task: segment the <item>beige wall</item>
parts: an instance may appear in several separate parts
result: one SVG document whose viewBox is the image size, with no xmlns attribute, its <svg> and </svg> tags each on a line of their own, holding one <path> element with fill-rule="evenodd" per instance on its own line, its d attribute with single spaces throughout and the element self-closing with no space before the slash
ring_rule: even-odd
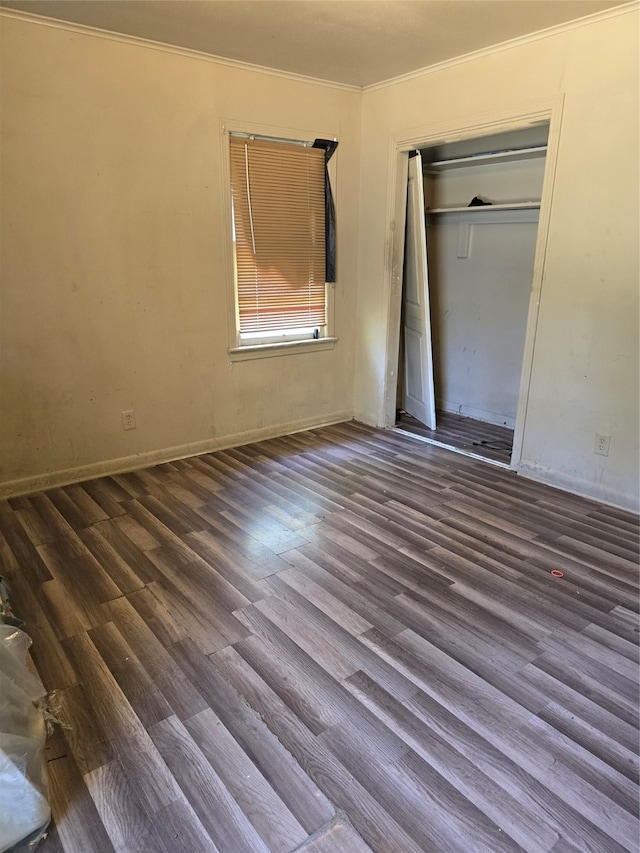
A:
<svg viewBox="0 0 640 853">
<path fill-rule="evenodd" d="M 564 100 L 552 204 L 547 206 L 548 239 L 537 261 L 544 278 L 532 357 L 520 470 L 528 475 L 620 505 L 637 506 L 638 452 L 638 87 L 637 12 L 614 16 L 364 93 L 224 65 L 189 55 L 7 17 L 2 18 L 1 110 L 2 370 L 0 393 L 3 490 L 6 494 L 278 433 L 351 416 L 379 425 L 385 422 L 386 363 L 394 363 L 391 294 L 393 137 L 405 135 L 434 139 L 470 125 L 487 125 L 551 105 Z M 337 135 L 339 281 L 336 290 L 336 347 L 333 351 L 231 363 L 228 356 L 230 310 L 220 125 L 222 119 Z M 611 433 L 609 457 L 593 455 L 594 432 Z M 138 429 L 123 433 L 120 412 L 135 408 Z"/>
<path fill-rule="evenodd" d="M 454 135 L 468 126 L 479 126 L 553 107 L 557 141 L 557 167 L 553 184 L 547 183 L 548 240 L 537 260 L 540 273 L 544 272 L 535 341 L 530 334 L 532 357 L 526 409 L 519 470 L 529 476 L 618 505 L 638 507 L 638 24 L 637 10 L 607 18 L 366 92 L 363 103 L 358 342 L 356 376 L 356 417 L 378 425 L 386 422 L 385 385 L 387 365 L 394 365 L 394 305 L 398 284 L 392 273 L 394 140 Z M 608 458 L 593 454 L 595 432 L 612 435 Z M 393 398 L 387 386 L 387 401 Z"/>
<path fill-rule="evenodd" d="M 25 491 L 46 483 L 73 480 L 101 471 L 128 467 L 352 416 L 355 307 L 357 271 L 360 121 L 361 92 L 232 67 L 188 55 L 6 17 L 0 19 L 2 30 L 2 479 L 5 493 Z M 339 277 L 335 292 L 337 345 L 334 350 L 232 363 L 228 358 L 230 293 L 227 260 L 227 195 L 222 169 L 220 121 L 224 119 L 257 124 L 334 136 L 341 141 L 336 155 Z M 120 412 L 135 409 L 137 430 L 123 432 Z"/>
</svg>

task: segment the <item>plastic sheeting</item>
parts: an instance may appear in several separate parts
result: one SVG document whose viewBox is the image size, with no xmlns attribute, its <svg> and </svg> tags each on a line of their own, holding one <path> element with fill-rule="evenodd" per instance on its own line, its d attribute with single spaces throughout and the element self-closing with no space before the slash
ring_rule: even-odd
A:
<svg viewBox="0 0 640 853">
<path fill-rule="evenodd" d="M 43 714 L 37 703 L 42 703 L 45 691 L 41 682 L 27 668 L 27 654 L 31 641 L 27 634 L 13 625 L 3 623 L 0 617 L 0 853 L 31 853 L 45 833 L 50 819 L 50 810 L 47 799 L 47 782 L 43 756 L 43 749 L 46 735 Z"/>
</svg>

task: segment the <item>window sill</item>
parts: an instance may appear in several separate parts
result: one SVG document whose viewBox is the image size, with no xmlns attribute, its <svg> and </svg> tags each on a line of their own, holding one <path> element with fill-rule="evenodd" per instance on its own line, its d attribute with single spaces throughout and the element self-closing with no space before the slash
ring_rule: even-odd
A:
<svg viewBox="0 0 640 853">
<path fill-rule="evenodd" d="M 326 337 L 324 338 L 250 345 L 229 348 L 228 351 L 231 361 L 243 361 L 269 357 L 306 353 L 333 349 L 338 339 L 334 337 Z"/>
</svg>

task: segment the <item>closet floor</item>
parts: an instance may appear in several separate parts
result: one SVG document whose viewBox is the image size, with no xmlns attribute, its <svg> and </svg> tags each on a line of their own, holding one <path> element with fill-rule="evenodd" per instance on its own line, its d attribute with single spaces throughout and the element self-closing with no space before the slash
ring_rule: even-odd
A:
<svg viewBox="0 0 640 853">
<path fill-rule="evenodd" d="M 436 429 L 432 430 L 411 415 L 401 410 L 396 424 L 396 428 L 408 433 L 428 440 L 440 446 L 445 446 L 460 452 L 471 453 L 491 461 L 509 466 L 513 442 L 513 429 L 486 423 L 472 418 L 442 411 L 437 411 L 436 422 Z"/>
</svg>

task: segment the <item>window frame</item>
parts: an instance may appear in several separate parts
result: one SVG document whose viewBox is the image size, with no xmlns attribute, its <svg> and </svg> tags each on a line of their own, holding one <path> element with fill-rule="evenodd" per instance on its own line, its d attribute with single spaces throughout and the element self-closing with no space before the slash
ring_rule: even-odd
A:
<svg viewBox="0 0 640 853">
<path fill-rule="evenodd" d="M 230 138 L 233 133 L 287 142 L 313 141 L 318 138 L 335 138 L 338 134 L 245 123 L 225 120 L 221 125 L 222 144 L 221 151 L 223 160 L 222 177 L 224 184 L 223 198 L 225 207 L 227 290 L 229 303 L 228 310 L 229 339 L 228 353 L 232 362 L 256 358 L 333 349 L 337 340 L 334 334 L 334 324 L 335 282 L 325 282 L 325 326 L 321 328 L 319 337 L 315 338 L 310 334 L 302 336 L 293 332 L 241 335 L 239 328 L 237 281 L 235 265 L 234 228 L 232 209 L 230 165 Z M 328 171 L 335 202 L 336 197 L 337 157 L 335 153 L 328 163 Z"/>
</svg>

